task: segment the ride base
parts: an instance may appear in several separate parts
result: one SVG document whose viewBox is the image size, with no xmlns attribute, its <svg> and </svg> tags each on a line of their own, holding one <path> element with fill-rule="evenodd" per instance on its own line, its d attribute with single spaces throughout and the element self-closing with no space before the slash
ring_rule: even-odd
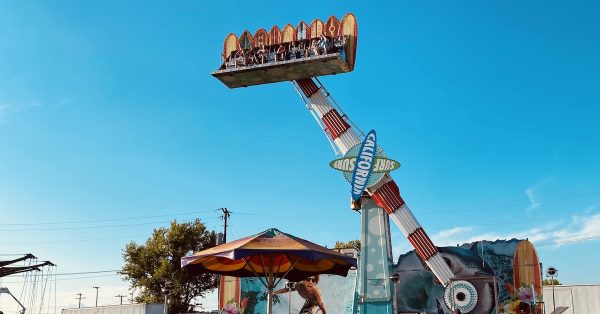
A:
<svg viewBox="0 0 600 314">
<path fill-rule="evenodd" d="M 394 313 L 393 304 L 393 284 L 390 278 L 392 261 L 389 222 L 388 216 L 382 208 L 378 207 L 372 199 L 365 196 L 361 198 L 362 206 L 362 228 L 361 247 L 357 280 L 356 300 L 357 306 L 354 307 L 354 313 L 358 313 L 379 314 L 390 314 Z"/>
</svg>

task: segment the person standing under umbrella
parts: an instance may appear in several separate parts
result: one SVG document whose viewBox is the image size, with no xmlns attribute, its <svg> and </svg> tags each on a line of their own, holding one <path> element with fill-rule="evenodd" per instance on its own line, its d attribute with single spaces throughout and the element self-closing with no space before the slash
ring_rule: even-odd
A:
<svg viewBox="0 0 600 314">
<path fill-rule="evenodd" d="M 319 289 L 317 285 L 319 281 L 319 277 L 317 274 L 316 276 L 312 276 L 300 282 L 295 283 L 291 288 L 286 287 L 273 292 L 274 294 L 278 294 L 285 293 L 291 291 L 297 291 L 300 296 L 306 300 L 299 314 L 303 314 L 307 313 L 312 314 L 314 310 L 318 307 L 323 314 L 326 314 L 325 306 Z"/>
<path fill-rule="evenodd" d="M 272 314 L 273 296 L 274 287 L 284 278 L 293 281 L 302 280 L 310 275 L 327 274 L 347 276 L 349 269 L 358 265 L 356 259 L 308 241 L 280 231 L 274 228 L 270 228 L 260 233 L 246 237 L 182 257 L 180 266 L 187 269 L 190 276 L 206 273 L 211 273 L 239 277 L 259 277 L 267 292 L 266 314 Z M 316 286 L 318 278 L 314 276 L 314 283 L 310 284 L 308 280 L 302 281 L 303 287 L 298 286 L 297 292 L 302 289 L 302 295 L 311 300 L 309 303 L 318 307 L 325 314 L 325 308 L 319 290 Z"/>
</svg>

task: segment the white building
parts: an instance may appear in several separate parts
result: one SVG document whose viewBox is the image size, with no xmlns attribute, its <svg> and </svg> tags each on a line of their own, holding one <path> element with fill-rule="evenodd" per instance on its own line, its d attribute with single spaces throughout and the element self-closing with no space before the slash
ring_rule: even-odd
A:
<svg viewBox="0 0 600 314">
<path fill-rule="evenodd" d="M 164 304 L 125 304 L 123 305 L 102 306 L 94 307 L 75 308 L 69 309 L 63 309 L 61 314 L 164 314 Z"/>
<path fill-rule="evenodd" d="M 545 308 L 545 313 L 550 314 L 554 309 L 554 304 L 557 308 L 561 306 L 568 308 L 563 314 L 596 314 L 600 313 L 600 284 L 591 285 L 568 285 L 544 286 L 543 289 Z"/>
</svg>

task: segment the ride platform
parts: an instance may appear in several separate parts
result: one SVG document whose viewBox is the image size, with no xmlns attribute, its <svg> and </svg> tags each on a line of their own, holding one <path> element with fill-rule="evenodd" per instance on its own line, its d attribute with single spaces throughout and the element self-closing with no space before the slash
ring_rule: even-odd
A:
<svg viewBox="0 0 600 314">
<path fill-rule="evenodd" d="M 334 16 L 330 16 L 325 23 L 319 19 L 314 19 L 310 24 L 300 21 L 295 28 L 292 24 L 285 25 L 281 30 L 276 24 L 268 31 L 263 28 L 257 30 L 254 34 L 247 30 L 243 31 L 239 37 L 234 32 L 226 36 L 221 54 L 222 62 L 218 70 L 210 74 L 230 88 L 246 87 L 256 85 L 286 81 L 290 81 L 328 75 L 333 75 L 352 71 L 355 65 L 357 41 L 357 25 L 355 16 L 349 12 L 340 21 Z"/>
<path fill-rule="evenodd" d="M 294 59 L 278 61 L 239 67 L 231 67 L 216 71 L 210 74 L 221 81 L 230 88 L 246 87 L 256 85 L 285 81 L 289 81 L 313 77 L 328 75 L 333 75 L 353 71 L 345 60 L 345 52 L 339 52 Z"/>
</svg>

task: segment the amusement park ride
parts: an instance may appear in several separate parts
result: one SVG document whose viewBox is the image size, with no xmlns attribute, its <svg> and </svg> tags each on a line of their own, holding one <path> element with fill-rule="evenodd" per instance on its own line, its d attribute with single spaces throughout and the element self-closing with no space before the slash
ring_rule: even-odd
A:
<svg viewBox="0 0 600 314">
<path fill-rule="evenodd" d="M 432 241 L 415 217 L 401 196 L 398 187 L 389 173 L 400 166 L 397 162 L 387 158 L 378 143 L 375 131 L 364 134 L 339 107 L 317 77 L 350 72 L 354 68 L 357 44 L 357 24 L 354 14 L 347 14 L 340 20 L 333 16 L 324 22 L 316 18 L 311 24 L 301 22 L 295 27 L 288 23 L 281 31 L 276 25 L 268 31 L 260 29 L 253 34 L 246 30 L 238 37 L 232 33 L 226 37 L 222 54 L 223 60 L 221 67 L 211 74 L 230 88 L 244 87 L 275 82 L 290 81 L 325 134 L 338 158 L 331 163 L 332 167 L 343 172 L 344 176 L 352 185 L 352 209 L 362 210 L 362 242 L 356 299 L 360 313 L 393 313 L 392 300 L 393 293 L 390 267 L 392 259 L 389 232 L 389 217 L 400 229 L 414 248 L 420 259 L 435 276 L 436 283 L 445 287 L 444 299 L 447 310 L 459 309 L 463 313 L 490 313 L 494 310 L 497 291 L 497 284 L 493 275 L 467 276 L 461 273 L 461 265 L 456 265 L 460 260 L 451 256 L 452 252 L 442 252 Z M 379 227 L 374 230 L 370 226 L 375 221 Z"/>
<path fill-rule="evenodd" d="M 50 266 L 57 266 L 49 261 L 37 262 L 37 258 L 31 254 L 26 254 L 19 258 L 14 259 L 10 260 L 0 261 L 0 280 L 1 278 L 17 274 L 21 274 L 30 272 L 35 271 L 40 271 L 43 267 Z M 5 294 L 9 295 L 12 299 L 16 302 L 20 309 L 18 312 L 20 314 L 25 314 L 26 308 L 22 302 L 16 297 L 11 292 L 8 287 L 0 287 L 0 295 Z M 24 262 L 27 264 L 20 266 L 11 266 L 20 262 Z"/>
</svg>

